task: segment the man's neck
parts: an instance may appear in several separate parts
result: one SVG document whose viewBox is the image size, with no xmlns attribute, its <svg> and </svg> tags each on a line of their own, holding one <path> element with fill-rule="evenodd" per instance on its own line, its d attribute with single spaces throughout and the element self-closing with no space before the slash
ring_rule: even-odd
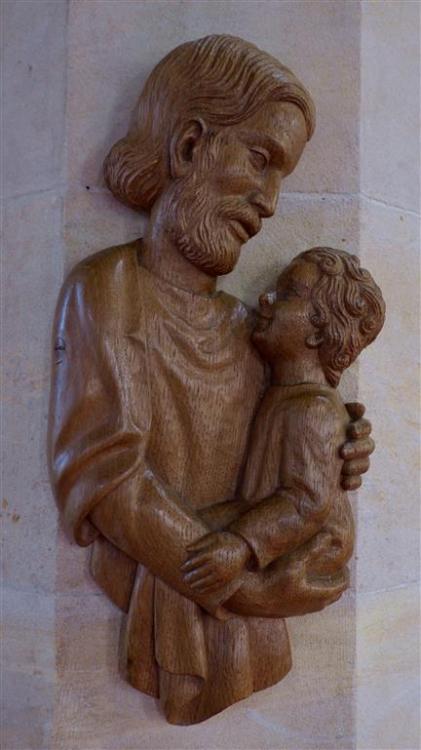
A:
<svg viewBox="0 0 421 750">
<path fill-rule="evenodd" d="M 215 293 L 217 278 L 207 274 L 187 260 L 176 246 L 174 241 L 167 231 L 162 227 L 161 222 L 151 219 L 149 226 L 143 241 L 142 265 L 150 271 L 170 284 L 177 287 L 197 294 L 209 296 Z"/>
</svg>

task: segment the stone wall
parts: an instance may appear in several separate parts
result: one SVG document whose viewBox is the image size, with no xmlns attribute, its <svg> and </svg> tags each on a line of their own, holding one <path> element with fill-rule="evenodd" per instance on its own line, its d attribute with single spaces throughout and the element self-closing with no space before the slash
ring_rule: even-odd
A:
<svg viewBox="0 0 421 750">
<path fill-rule="evenodd" d="M 355 676 L 356 692 L 356 742 L 358 748 L 419 748 L 420 704 L 419 688 L 420 540 L 419 406 L 419 256 L 420 252 L 419 127 L 419 3 L 387 1 L 362 3 L 360 151 L 360 256 L 382 287 L 387 306 L 387 324 L 377 342 L 361 358 L 358 382 L 359 397 L 367 404 L 374 426 L 378 449 L 373 457 L 371 469 L 360 495 L 358 519 L 356 587 L 357 611 L 357 634 Z"/>
<path fill-rule="evenodd" d="M 4 139 L 4 358 L 7 383 L 4 392 L 4 614 L 6 632 L 4 652 L 5 750 L 185 750 L 190 749 L 311 750 L 414 750 L 418 745 L 418 687 L 419 525 L 416 368 L 418 321 L 417 257 L 419 241 L 417 28 L 418 4 L 399 0 L 376 2 L 309 0 L 150 0 L 59 0 L 47 1 L 4 2 L 4 92 L 6 129 Z M 341 391 L 349 398 L 361 397 L 367 404 L 378 447 L 362 490 L 352 496 L 358 524 L 358 547 L 351 588 L 339 603 L 322 613 L 289 621 L 295 668 L 283 682 L 236 705 L 200 726 L 184 728 L 166 725 L 155 701 L 131 689 L 119 675 L 117 646 L 122 616 L 96 588 L 87 571 L 87 552 L 69 544 L 60 527 L 49 488 L 45 452 L 50 359 L 50 329 L 55 302 L 64 274 L 76 261 L 102 248 L 142 235 L 145 219 L 120 205 L 106 192 L 101 175 L 102 160 L 112 143 L 125 132 L 131 108 L 151 68 L 176 44 L 211 33 L 226 32 L 248 38 L 286 63 L 311 90 L 319 112 L 316 132 L 293 176 L 286 180 L 276 215 L 246 247 L 238 267 L 221 285 L 251 303 L 293 254 L 315 244 L 331 244 L 359 254 L 383 287 L 388 305 L 388 324 L 378 341 L 348 375 Z"/>
</svg>

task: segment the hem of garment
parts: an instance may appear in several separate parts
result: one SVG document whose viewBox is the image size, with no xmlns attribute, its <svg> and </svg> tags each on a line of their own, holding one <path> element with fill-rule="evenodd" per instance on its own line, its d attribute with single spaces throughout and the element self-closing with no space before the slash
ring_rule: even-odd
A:
<svg viewBox="0 0 421 750">
<path fill-rule="evenodd" d="M 214 711 L 206 713 L 199 718 L 184 720 L 179 718 L 177 719 L 171 716 L 171 712 L 166 712 L 161 703 L 161 708 L 164 714 L 166 720 L 169 724 L 183 726 L 187 726 L 201 723 L 219 714 L 238 703 L 248 698 L 253 694 L 270 688 L 282 681 L 288 674 L 291 670 L 292 666 L 292 660 L 286 670 L 278 678 L 255 690 L 249 691 L 244 695 L 221 707 Z"/>
</svg>

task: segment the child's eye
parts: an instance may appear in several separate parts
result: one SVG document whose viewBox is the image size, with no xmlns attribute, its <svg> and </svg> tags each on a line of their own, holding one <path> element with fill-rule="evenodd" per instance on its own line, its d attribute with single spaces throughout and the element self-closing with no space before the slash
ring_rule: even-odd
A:
<svg viewBox="0 0 421 750">
<path fill-rule="evenodd" d="M 269 156 L 263 151 L 254 148 L 250 150 L 250 160 L 254 167 L 259 171 L 263 172 L 266 168 L 269 162 Z"/>
<path fill-rule="evenodd" d="M 300 297 L 300 295 L 297 289 L 293 287 L 288 287 L 282 291 L 278 292 L 277 298 L 281 301 L 287 300 L 296 297 Z"/>
</svg>

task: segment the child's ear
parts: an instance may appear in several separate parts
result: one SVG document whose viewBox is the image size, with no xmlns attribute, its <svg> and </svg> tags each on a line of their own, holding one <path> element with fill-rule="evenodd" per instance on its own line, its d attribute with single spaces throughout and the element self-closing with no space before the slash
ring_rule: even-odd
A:
<svg viewBox="0 0 421 750">
<path fill-rule="evenodd" d="M 318 332 L 314 332 L 307 337 L 306 342 L 307 347 L 312 348 L 318 348 L 321 344 L 323 341 L 323 336 L 322 334 Z"/>
</svg>

